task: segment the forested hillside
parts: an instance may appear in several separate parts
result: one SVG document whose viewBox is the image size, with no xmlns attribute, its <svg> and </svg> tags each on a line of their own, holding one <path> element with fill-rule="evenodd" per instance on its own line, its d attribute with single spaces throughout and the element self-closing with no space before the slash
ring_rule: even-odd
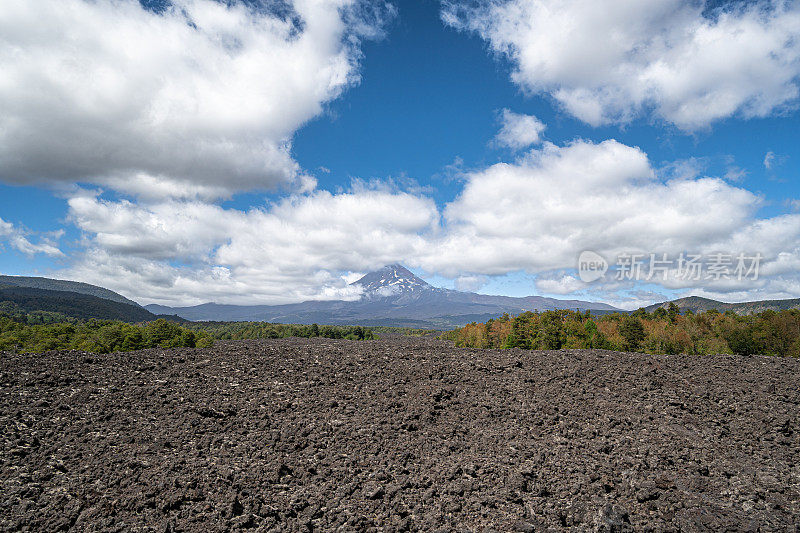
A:
<svg viewBox="0 0 800 533">
<path fill-rule="evenodd" d="M 0 285 L 0 309 L 4 309 L 8 312 L 18 310 L 27 313 L 38 311 L 57 313 L 83 320 L 94 319 L 117 320 L 128 322 L 139 322 L 155 320 L 156 316 L 138 305 L 119 302 L 91 295 L 73 292 L 41 289 L 4 285 Z"/>
<path fill-rule="evenodd" d="M 738 314 L 753 314 L 765 311 L 778 311 L 796 309 L 800 308 L 800 299 L 766 300 L 731 303 L 727 303 L 696 296 L 691 296 L 668 302 L 654 304 L 645 308 L 646 311 L 653 312 L 659 308 L 668 309 L 671 304 L 675 305 L 682 311 L 690 311 L 697 313 L 712 310 L 716 310 L 720 312 L 732 311 Z"/>
<path fill-rule="evenodd" d="M 70 292 L 83 294 L 134 306 L 138 306 L 137 303 L 115 292 L 105 288 L 85 283 L 72 281 L 54 279 L 42 277 L 33 277 L 0 275 L 0 286 L 8 285 L 28 288 Z"/>
</svg>

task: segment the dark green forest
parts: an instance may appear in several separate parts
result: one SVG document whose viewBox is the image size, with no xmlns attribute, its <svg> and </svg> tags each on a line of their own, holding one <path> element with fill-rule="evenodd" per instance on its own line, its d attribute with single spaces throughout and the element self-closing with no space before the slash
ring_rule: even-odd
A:
<svg viewBox="0 0 800 533">
<path fill-rule="evenodd" d="M 28 313 L 41 312 L 59 313 L 66 316 L 85 320 L 94 319 L 117 320 L 127 322 L 141 322 L 155 320 L 156 316 L 140 306 L 111 300 L 101 297 L 73 292 L 14 286 L 0 283 L 0 310 L 18 309 Z"/>
<path fill-rule="evenodd" d="M 565 311 L 527 312 L 514 317 L 508 315 L 483 323 L 473 323 L 443 335 L 460 346 L 480 348 L 518 348 L 538 350 L 549 350 L 565 348 L 589 348 L 644 352 L 654 354 L 687 354 L 698 355 L 721 354 L 800 356 L 800 310 L 768 311 L 750 315 L 738 315 L 732 312 L 721 313 L 715 310 L 699 313 L 685 312 L 681 314 L 676 305 L 672 304 L 667 309 L 659 308 L 650 314 L 642 308 L 630 314 L 615 313 L 596 317 L 587 312 Z"/>
<path fill-rule="evenodd" d="M 215 339 L 254 339 L 296 337 L 324 337 L 338 339 L 367 340 L 376 338 L 372 330 L 361 326 L 291 325 L 260 322 L 190 322 L 175 316 L 157 316 L 141 307 L 82 293 L 16 286 L 0 283 L 0 350 L 35 352 L 58 349 L 73 349 L 101 353 L 149 348 L 202 347 L 211 345 Z"/>
<path fill-rule="evenodd" d="M 207 333 L 215 339 L 226 340 L 261 339 L 272 338 L 301 337 L 323 337 L 336 339 L 367 340 L 376 339 L 372 329 L 359 326 L 345 326 L 281 324 L 261 322 L 191 322 L 183 325 L 194 331 Z"/>
<path fill-rule="evenodd" d="M 108 353 L 116 351 L 128 351 L 148 348 L 209 347 L 218 339 L 252 339 L 298 337 L 325 337 L 339 339 L 365 340 L 377 338 L 370 329 L 354 326 L 287 325 L 255 322 L 213 322 L 180 324 L 162 319 L 136 324 L 113 320 L 83 319 L 49 311 L 39 311 L 27 312 L 10 302 L 0 302 L 0 351 L 39 353 L 50 350 L 66 350 L 70 349 L 98 353 Z"/>
<path fill-rule="evenodd" d="M 31 352 L 36 353 L 52 350 L 65 350 L 70 349 L 98 353 L 108 353 L 116 351 L 128 351 L 148 348 L 207 347 L 213 345 L 213 339 L 205 332 L 186 329 L 175 323 L 160 319 L 144 324 L 131 324 L 119 321 L 91 319 L 83 320 L 46 313 L 33 313 L 25 317 L 0 313 L 0 351 Z"/>
</svg>

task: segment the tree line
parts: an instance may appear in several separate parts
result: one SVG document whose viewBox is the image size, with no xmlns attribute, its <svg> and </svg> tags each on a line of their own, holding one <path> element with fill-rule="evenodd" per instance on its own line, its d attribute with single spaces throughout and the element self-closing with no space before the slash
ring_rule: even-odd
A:
<svg viewBox="0 0 800 533">
<path fill-rule="evenodd" d="M 768 311 L 750 315 L 738 315 L 732 312 L 721 313 L 713 309 L 697 314 L 687 311 L 682 314 L 675 304 L 671 304 L 667 309 L 659 308 L 650 314 L 642 308 L 630 314 L 615 313 L 594 317 L 589 311 L 583 312 L 565 310 L 538 312 L 526 312 L 514 317 L 507 315 L 484 323 L 473 323 L 444 334 L 445 338 L 452 340 L 459 346 L 478 348 L 518 348 L 538 350 L 551 350 L 565 348 L 588 348 L 643 352 L 653 354 L 688 354 L 697 355 L 720 354 L 755 354 L 800 357 L 800 310 Z"/>
<path fill-rule="evenodd" d="M 0 315 L 0 351 L 10 351 L 38 353 L 50 350 L 66 350 L 70 349 L 98 353 L 108 353 L 118 351 L 128 351 L 149 348 L 206 347 L 213 345 L 213 338 L 206 333 L 193 331 L 162 319 L 143 324 L 131 324 L 119 321 L 94 319 L 86 320 L 67 319 L 63 321 L 49 321 L 54 317 L 35 313 L 29 319 L 21 320 L 16 316 Z"/>
<path fill-rule="evenodd" d="M 210 347 L 216 339 L 251 339 L 295 337 L 321 337 L 363 340 L 376 338 L 371 329 L 354 326 L 287 325 L 255 322 L 215 322 L 179 324 L 162 319 L 145 323 L 133 324 L 111 320 L 83 320 L 51 312 L 39 312 L 26 313 L 8 307 L 0 311 L 0 351 L 39 353 L 51 350 L 75 350 L 98 353 L 136 350 L 149 348 Z"/>
<path fill-rule="evenodd" d="M 313 324 L 309 325 L 289 324 L 281 324 L 262 322 L 192 322 L 183 325 L 193 330 L 205 332 L 216 339 L 227 340 L 259 339 L 297 337 L 322 337 L 336 339 L 363 340 L 371 340 L 377 338 L 372 329 L 359 326 L 337 326 Z"/>
</svg>

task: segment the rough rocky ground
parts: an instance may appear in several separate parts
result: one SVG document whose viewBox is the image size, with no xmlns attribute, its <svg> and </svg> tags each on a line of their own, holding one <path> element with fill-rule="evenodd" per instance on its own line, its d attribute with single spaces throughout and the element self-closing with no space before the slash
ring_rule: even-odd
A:
<svg viewBox="0 0 800 533">
<path fill-rule="evenodd" d="M 598 351 L 525 352 L 464 350 L 434 339 L 396 338 L 361 342 L 308 339 L 226 342 L 209 349 L 152 350 L 96 356 L 74 352 L 53 352 L 38 356 L 0 355 L 0 530 L 207 531 L 253 529 L 262 531 L 541 530 L 610 531 L 800 531 L 800 360 L 757 357 L 650 356 Z"/>
</svg>

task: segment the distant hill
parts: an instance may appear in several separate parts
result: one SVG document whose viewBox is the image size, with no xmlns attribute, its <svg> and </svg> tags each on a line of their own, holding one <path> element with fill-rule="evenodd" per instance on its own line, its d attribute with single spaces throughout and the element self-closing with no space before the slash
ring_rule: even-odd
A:
<svg viewBox="0 0 800 533">
<path fill-rule="evenodd" d="M 495 296 L 437 288 L 432 286 L 402 266 L 395 263 L 370 273 L 353 283 L 363 290 L 362 298 L 355 301 L 309 301 L 296 304 L 243 306 L 208 303 L 196 306 L 175 308 L 150 304 L 145 308 L 156 313 L 176 314 L 189 320 L 208 321 L 263 321 L 280 323 L 382 326 L 396 326 L 420 328 L 445 329 L 462 326 L 473 321 L 482 322 L 505 313 L 519 314 L 525 311 L 563 309 L 591 310 L 596 313 L 615 312 L 616 308 L 606 304 L 576 300 L 562 300 L 538 296 L 518 297 Z"/>
<path fill-rule="evenodd" d="M 68 292 L 83 294 L 105 299 L 115 302 L 141 307 L 139 304 L 113 291 L 97 286 L 79 282 L 53 279 L 42 277 L 31 277 L 0 275 L 0 286 L 7 285 L 37 289 Z"/>
<path fill-rule="evenodd" d="M 45 311 L 57 313 L 80 319 L 99 319 L 118 320 L 128 322 L 140 322 L 156 320 L 157 316 L 138 305 L 132 305 L 90 295 L 73 292 L 49 290 L 0 284 L 0 309 L 4 302 L 9 302 L 16 308 L 27 313 L 38 311 Z"/>
<path fill-rule="evenodd" d="M 727 303 L 696 296 L 691 296 L 672 301 L 683 311 L 688 310 L 696 313 L 714 309 L 721 312 L 730 311 L 735 313 L 744 315 L 753 314 L 769 310 L 778 311 L 792 309 L 800 309 L 800 299 L 769 300 L 734 303 Z M 670 301 L 651 305 L 645 308 L 648 312 L 652 312 L 659 308 L 667 308 L 671 302 Z"/>
</svg>

